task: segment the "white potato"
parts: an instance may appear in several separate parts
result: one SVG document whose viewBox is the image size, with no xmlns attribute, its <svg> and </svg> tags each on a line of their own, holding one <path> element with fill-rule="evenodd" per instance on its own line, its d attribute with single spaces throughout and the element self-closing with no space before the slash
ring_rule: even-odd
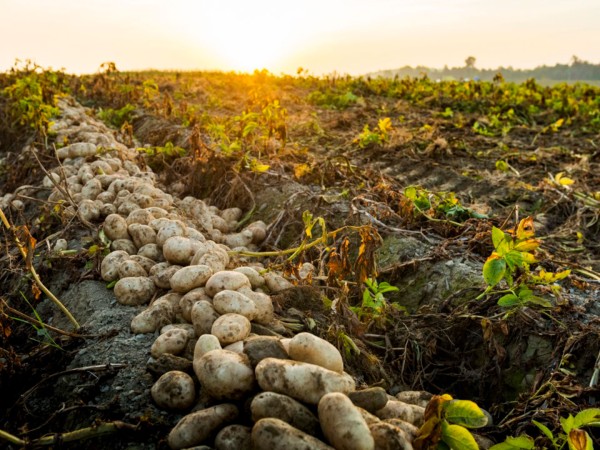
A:
<svg viewBox="0 0 600 450">
<path fill-rule="evenodd" d="M 197 336 L 211 333 L 212 328 L 214 323 L 219 317 L 218 313 L 214 310 L 213 306 L 210 302 L 203 300 L 195 302 L 191 310 L 191 320 Z"/>
<path fill-rule="evenodd" d="M 187 322 L 192 323 L 191 313 L 193 305 L 198 301 L 205 300 L 212 304 L 212 299 L 205 292 L 204 287 L 200 287 L 191 290 L 181 297 L 180 306 L 182 316 Z"/>
<path fill-rule="evenodd" d="M 194 382 L 191 376 L 184 372 L 178 371 L 169 371 L 162 375 L 151 388 L 151 395 L 156 404 L 163 409 L 172 410 L 186 410 L 192 407 L 195 401 L 196 393 Z"/>
<path fill-rule="evenodd" d="M 256 422 L 252 429 L 251 439 L 252 439 L 253 448 L 258 449 L 281 450 L 333 450 L 333 448 L 316 438 L 300 430 L 277 418 L 264 418 Z"/>
<path fill-rule="evenodd" d="M 222 345 L 226 345 L 245 339 L 249 336 L 251 328 L 251 323 L 247 318 L 239 314 L 231 313 L 223 314 L 215 320 L 211 328 L 211 333 L 217 337 Z"/>
<path fill-rule="evenodd" d="M 232 270 L 243 273 L 249 280 L 251 284 L 252 289 L 262 288 L 266 284 L 264 279 L 255 268 L 248 266 L 241 266 Z"/>
<path fill-rule="evenodd" d="M 206 283 L 205 289 L 207 294 L 212 297 L 217 293 L 223 290 L 237 290 L 243 287 L 251 287 L 250 281 L 248 279 L 243 273 L 232 271 L 223 271 L 213 274 Z"/>
<path fill-rule="evenodd" d="M 144 225 L 149 225 L 151 221 L 155 219 L 151 212 L 147 209 L 137 209 L 129 214 L 126 219 L 127 224 L 130 225 L 135 224 L 133 223 Z M 156 232 L 156 230 L 152 229 Z"/>
<path fill-rule="evenodd" d="M 200 359 L 203 355 L 209 352 L 209 351 L 222 349 L 222 348 L 217 337 L 211 334 L 203 334 L 197 339 L 194 350 L 194 360 Z"/>
<path fill-rule="evenodd" d="M 343 373 L 343 360 L 341 355 L 337 348 L 325 340 L 310 333 L 303 332 L 296 335 L 290 340 L 288 353 L 291 359 L 311 363 L 339 373 Z"/>
<path fill-rule="evenodd" d="M 114 292 L 118 302 L 125 305 L 139 305 L 148 303 L 157 290 L 152 280 L 146 277 L 127 277 L 119 280 L 114 287 Z"/>
<path fill-rule="evenodd" d="M 239 292 L 230 290 L 224 290 L 217 293 L 213 298 L 213 307 L 219 314 L 236 313 L 246 317 L 248 320 L 252 321 L 255 317 L 257 313 L 257 308 L 254 302 L 245 295 Z"/>
<path fill-rule="evenodd" d="M 273 293 L 277 293 L 282 291 L 288 289 L 292 288 L 294 286 L 290 282 L 280 275 L 274 272 L 268 272 L 263 275 L 265 280 L 267 288 Z"/>
<path fill-rule="evenodd" d="M 136 254 L 138 250 L 134 243 L 129 239 L 116 239 L 111 242 L 111 250 L 115 251 L 116 250 L 122 250 L 126 252 L 131 255 Z"/>
<path fill-rule="evenodd" d="M 334 448 L 341 450 L 374 450 L 375 443 L 368 426 L 365 420 L 361 414 L 346 395 L 336 392 L 323 395 L 318 404 L 318 415 L 322 430 L 325 435 Z"/>
<path fill-rule="evenodd" d="M 152 279 L 157 287 L 165 289 L 171 288 L 170 280 L 174 274 L 183 267 L 176 265 L 170 265 L 157 271 L 152 275 Z"/>
<path fill-rule="evenodd" d="M 254 372 L 246 355 L 225 350 L 217 350 L 208 351 L 198 359 L 193 362 L 194 371 L 200 382 L 203 389 L 211 397 L 217 399 L 228 399 L 237 400 L 253 390 L 255 383 Z"/>
<path fill-rule="evenodd" d="M 172 329 L 159 335 L 151 347 L 151 356 L 156 358 L 165 353 L 176 355 L 181 354 L 185 349 L 189 339 L 189 334 L 186 330 L 180 329 Z"/>
<path fill-rule="evenodd" d="M 177 292 L 185 293 L 195 288 L 202 287 L 213 274 L 212 270 L 207 265 L 195 265 L 191 266 L 183 267 L 173 274 L 170 280 L 170 288 Z"/>
<path fill-rule="evenodd" d="M 182 237 L 186 235 L 186 227 L 184 223 L 178 220 L 171 220 L 163 224 L 157 233 L 157 239 L 156 243 L 160 246 L 163 246 L 166 241 L 170 238 L 174 236 L 182 236 Z"/>
<path fill-rule="evenodd" d="M 166 260 L 174 264 L 186 265 L 190 264 L 195 253 L 202 244 L 198 241 L 182 236 L 174 236 L 169 238 L 162 244 L 163 250 L 163 254 Z"/>
<path fill-rule="evenodd" d="M 251 436 L 251 428 L 247 426 L 236 424 L 225 426 L 215 437 L 215 450 L 248 450 L 252 449 Z"/>
<path fill-rule="evenodd" d="M 143 246 L 139 248 L 137 254 L 152 260 L 158 262 L 164 261 L 163 251 L 154 243 L 150 243 Z"/>
<path fill-rule="evenodd" d="M 394 400 L 389 400 L 383 408 L 375 412 L 376 416 L 383 420 L 386 419 L 390 419 L 394 418 L 403 420 L 410 423 L 414 424 L 414 417 L 413 410 L 410 405 L 400 401 Z"/>
<path fill-rule="evenodd" d="M 253 398 L 250 407 L 252 420 L 256 422 L 261 419 L 269 417 L 277 418 L 304 432 L 315 436 L 320 430 L 319 421 L 311 411 L 304 405 L 291 397 L 273 392 L 261 392 Z"/>
<path fill-rule="evenodd" d="M 134 334 L 151 333 L 164 326 L 170 324 L 174 320 L 175 316 L 174 310 L 170 303 L 166 302 L 155 303 L 133 318 L 131 324 L 131 330 Z"/>
<path fill-rule="evenodd" d="M 176 450 L 193 447 L 206 442 L 213 433 L 220 429 L 223 425 L 231 422 L 238 417 L 239 412 L 236 406 L 232 404 L 222 404 L 191 413 L 183 417 L 171 431 L 168 436 L 167 442 L 171 449 Z"/>
<path fill-rule="evenodd" d="M 101 276 L 103 280 L 108 282 L 117 280 L 119 277 L 119 267 L 121 263 L 129 258 L 129 254 L 126 252 L 121 250 L 117 250 L 110 253 L 102 260 L 101 267 Z"/>
<path fill-rule="evenodd" d="M 118 272 L 119 278 L 136 277 L 147 277 L 148 275 L 145 269 L 137 262 L 131 259 L 126 259 L 119 264 L 118 268 Z"/>
</svg>

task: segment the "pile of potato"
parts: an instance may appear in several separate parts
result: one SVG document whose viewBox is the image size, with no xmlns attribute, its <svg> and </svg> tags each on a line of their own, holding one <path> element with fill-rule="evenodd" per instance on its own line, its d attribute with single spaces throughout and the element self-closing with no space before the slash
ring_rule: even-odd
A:
<svg viewBox="0 0 600 450">
<path fill-rule="evenodd" d="M 429 396 L 406 391 L 393 398 L 381 388 L 357 390 L 354 379 L 345 372 L 342 357 L 334 345 L 305 331 L 287 339 L 278 333 L 283 328 L 275 316 L 271 295 L 293 286 L 279 274 L 236 257 L 236 250 L 253 249 L 266 238 L 266 225 L 259 220 L 240 229 L 241 208 L 220 210 L 192 196 L 179 199 L 160 188 L 155 174 L 149 169 L 142 171 L 134 161 L 135 151 L 124 148 L 80 107 L 66 103 L 62 106 L 67 112 L 54 128 L 56 132 L 70 139 L 83 135 L 90 139 L 60 148 L 57 155 L 63 163 L 44 179 L 44 185 L 51 190 L 49 201 L 67 201 L 67 213 L 99 225 L 110 242 L 111 251 L 101 262 L 101 277 L 108 282 L 114 282 L 115 299 L 123 305 L 144 309 L 132 318 L 132 333 L 157 333 L 149 363 L 160 375 L 149 393 L 158 406 L 184 415 L 168 435 L 168 445 L 175 450 L 207 444 L 217 449 L 411 449 Z"/>
</svg>

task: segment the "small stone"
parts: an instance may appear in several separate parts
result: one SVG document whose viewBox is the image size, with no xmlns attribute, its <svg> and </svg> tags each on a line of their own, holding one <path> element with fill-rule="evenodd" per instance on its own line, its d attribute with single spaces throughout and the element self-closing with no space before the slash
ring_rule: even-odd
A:
<svg viewBox="0 0 600 450">
<path fill-rule="evenodd" d="M 249 358 L 252 366 L 254 369 L 260 361 L 268 357 L 283 359 L 289 359 L 288 355 L 280 341 L 277 337 L 265 336 L 257 336 L 246 339 L 244 342 L 244 352 Z"/>
<path fill-rule="evenodd" d="M 351 392 L 347 395 L 354 404 L 366 410 L 371 413 L 374 413 L 387 405 L 388 399 L 385 389 L 378 387 L 373 387 L 357 391 Z"/>
</svg>

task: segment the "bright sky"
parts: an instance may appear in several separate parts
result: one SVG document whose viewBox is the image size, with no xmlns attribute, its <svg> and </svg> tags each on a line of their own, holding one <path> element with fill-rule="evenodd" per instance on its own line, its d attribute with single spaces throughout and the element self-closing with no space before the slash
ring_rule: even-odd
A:
<svg viewBox="0 0 600 450">
<path fill-rule="evenodd" d="M 10 68 L 16 59 L 31 59 L 43 67 L 63 68 L 72 73 L 94 73 L 103 62 L 114 61 L 120 70 L 149 69 L 188 69 L 251 70 L 264 67 L 274 73 L 295 73 L 300 66 L 317 75 L 334 72 L 356 74 L 408 65 L 421 65 L 433 67 L 462 66 L 466 57 L 471 55 L 477 58 L 476 67 L 494 68 L 501 66 L 531 68 L 543 64 L 568 63 L 572 55 L 594 63 L 600 63 L 600 0 L 206 0 L 0 0 L 0 72 Z"/>
</svg>

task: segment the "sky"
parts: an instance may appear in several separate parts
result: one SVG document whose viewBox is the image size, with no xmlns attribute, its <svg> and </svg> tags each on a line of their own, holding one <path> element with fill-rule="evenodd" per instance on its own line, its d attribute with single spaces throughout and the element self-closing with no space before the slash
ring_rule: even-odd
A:
<svg viewBox="0 0 600 450">
<path fill-rule="evenodd" d="M 95 73 L 103 62 L 115 62 L 119 70 L 158 69 L 248 71 L 265 68 L 273 73 L 295 74 L 299 66 L 316 75 L 336 73 L 356 75 L 404 66 L 452 67 L 463 66 L 468 55 L 476 58 L 476 67 L 487 68 L 507 67 L 530 68 L 545 64 L 568 63 L 573 55 L 590 62 L 600 63 L 600 0 L 219 0 L 0 0 L 0 72 L 9 69 L 17 59 L 29 59 L 44 67 L 63 68 L 70 73 Z"/>
</svg>

